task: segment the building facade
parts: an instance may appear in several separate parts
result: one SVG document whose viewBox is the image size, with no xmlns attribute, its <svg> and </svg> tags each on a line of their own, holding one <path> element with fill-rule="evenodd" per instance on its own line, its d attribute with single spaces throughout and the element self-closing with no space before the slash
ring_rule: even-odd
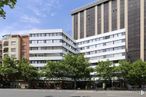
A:
<svg viewBox="0 0 146 97">
<path fill-rule="evenodd" d="M 47 64 L 48 61 L 59 61 L 63 59 L 63 55 L 67 53 L 76 53 L 76 44 L 72 38 L 70 37 L 65 33 L 64 33 L 62 29 L 50 29 L 48 30 L 34 30 L 29 32 L 30 39 L 29 37 L 30 43 L 30 49 L 29 53 L 30 53 L 29 59 L 31 64 L 36 67 L 40 68 Z"/>
<path fill-rule="evenodd" d="M 126 59 L 128 59 L 132 61 L 139 59 L 146 60 L 146 36 L 146 0 L 99 0 L 95 2 L 74 10 L 72 12 L 73 29 L 74 37 L 75 40 L 79 41 L 85 40 L 91 37 L 100 35 L 108 33 L 117 32 L 123 29 L 125 29 L 125 47 Z"/>
<path fill-rule="evenodd" d="M 29 60 L 29 35 L 22 35 L 21 38 L 21 57 L 26 59 Z"/>
<path fill-rule="evenodd" d="M 4 58 L 4 56 L 9 56 L 16 59 L 17 60 L 19 60 L 23 58 L 29 59 L 28 55 L 29 56 L 28 50 L 29 46 L 28 41 L 29 43 L 29 41 L 28 37 L 17 35 L 4 35 L 2 39 L 2 58 Z M 26 44 L 27 43 L 26 45 L 28 46 L 24 48 L 24 39 Z M 25 50 L 27 52 L 22 52 Z"/>
<path fill-rule="evenodd" d="M 117 62 L 118 64 L 118 60 L 124 60 L 126 58 L 125 47 L 126 36 L 125 33 L 125 29 L 121 29 L 121 30 L 110 32 L 102 34 L 95 36 L 93 36 L 77 40 L 76 39 L 77 44 L 78 48 L 77 46 L 79 52 L 85 54 L 85 58 L 89 59 L 89 63 L 91 63 L 91 66 L 94 67 L 98 64 L 96 63 L 100 61 L 104 61 L 108 60 L 111 61 L 116 64 Z"/>
</svg>

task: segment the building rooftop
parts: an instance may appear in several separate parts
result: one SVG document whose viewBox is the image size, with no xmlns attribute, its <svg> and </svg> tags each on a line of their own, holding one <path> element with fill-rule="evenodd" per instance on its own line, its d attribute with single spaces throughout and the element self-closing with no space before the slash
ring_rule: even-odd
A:
<svg viewBox="0 0 146 97">
<path fill-rule="evenodd" d="M 94 6 L 99 5 L 105 2 L 110 1 L 108 0 L 96 0 L 96 1 L 81 7 L 76 9 L 71 12 L 71 16 L 72 15 L 84 10 Z"/>
</svg>

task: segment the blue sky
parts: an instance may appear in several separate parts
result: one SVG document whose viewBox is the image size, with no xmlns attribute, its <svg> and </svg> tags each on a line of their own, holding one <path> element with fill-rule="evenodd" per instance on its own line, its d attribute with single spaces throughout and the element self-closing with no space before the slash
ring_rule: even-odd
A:
<svg viewBox="0 0 146 97">
<path fill-rule="evenodd" d="M 64 31 L 70 34 L 72 33 L 72 21 L 70 13 L 74 9 L 95 1 L 96 0 L 17 0 L 17 3 L 14 9 L 11 9 L 7 7 L 5 7 L 6 13 L 7 11 L 6 19 L 0 19 L 0 35 L 8 34 L 13 33 L 25 33 L 25 30 L 38 29 L 56 29 L 60 28 L 64 29 Z"/>
</svg>

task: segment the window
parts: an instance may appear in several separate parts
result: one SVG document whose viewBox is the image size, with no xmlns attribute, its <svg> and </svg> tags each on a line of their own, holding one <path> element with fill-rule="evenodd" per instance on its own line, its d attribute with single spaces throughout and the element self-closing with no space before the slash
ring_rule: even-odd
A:
<svg viewBox="0 0 146 97">
<path fill-rule="evenodd" d="M 11 45 L 16 45 L 16 41 L 11 41 Z"/>
<path fill-rule="evenodd" d="M 12 54 L 11 57 L 16 58 L 16 55 L 14 54 Z"/>
<path fill-rule="evenodd" d="M 11 48 L 11 52 L 16 52 L 16 48 Z"/>
<path fill-rule="evenodd" d="M 105 39 L 109 39 L 111 37 L 109 36 L 105 36 Z"/>
</svg>

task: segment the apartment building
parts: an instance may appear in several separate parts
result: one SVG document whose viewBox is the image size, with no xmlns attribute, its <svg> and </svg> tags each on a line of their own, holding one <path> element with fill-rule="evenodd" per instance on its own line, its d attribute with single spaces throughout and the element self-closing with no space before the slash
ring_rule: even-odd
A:
<svg viewBox="0 0 146 97">
<path fill-rule="evenodd" d="M 29 54 L 27 50 L 28 50 L 29 46 L 28 42 L 29 42 L 28 36 L 13 35 L 9 34 L 11 35 L 4 35 L 2 39 L 2 58 L 4 58 L 4 56 L 9 56 L 16 59 L 17 60 L 19 60 L 24 57 L 24 58 L 29 59 Z M 26 45 L 26 47 L 23 46 Z M 24 52 L 25 49 L 26 52 Z"/>
<path fill-rule="evenodd" d="M 74 35 L 74 39 L 76 40 L 81 52 L 85 52 L 85 57 L 88 58 L 89 56 L 90 61 L 94 63 L 95 62 L 91 60 L 101 60 L 108 59 L 112 61 L 112 57 L 114 56 L 114 60 L 116 61 L 121 60 L 121 54 L 122 54 L 123 58 L 122 59 L 128 59 L 132 61 L 139 59 L 146 60 L 146 33 L 146 0 L 99 0 L 97 1 L 82 7 L 76 9 L 72 11 L 73 31 Z M 91 47 L 90 52 L 86 50 L 91 44 L 97 44 L 97 48 L 96 49 Z M 109 41 L 115 42 L 117 41 L 121 41 L 117 45 L 113 44 L 115 43 L 104 46 L 102 45 L 108 44 Z M 102 49 L 102 53 L 98 53 L 97 52 L 98 56 L 90 58 L 91 56 L 95 56 L 96 51 L 100 49 Z M 120 36 L 117 40 L 113 41 L 112 39 L 116 39 L 116 34 L 121 34 L 124 36 Z M 112 54 L 109 50 L 111 46 L 115 46 Z M 117 52 L 116 52 L 115 48 L 119 48 L 119 53 Z M 117 54 L 119 54 L 119 56 L 115 56 L 114 54 L 116 53 Z M 98 41 L 93 41 L 95 40 L 96 37 Z M 98 46 L 98 43 L 102 44 Z M 110 39 L 105 39 L 108 37 Z M 98 38 L 101 39 L 102 40 L 98 40 Z M 121 52 L 120 51 L 121 49 L 123 51 Z M 88 42 L 91 41 L 93 42 Z"/>
<path fill-rule="evenodd" d="M 46 30 L 34 30 L 29 32 L 30 39 L 29 37 L 30 45 L 29 43 L 30 48 L 29 55 L 30 53 L 29 59 L 31 64 L 36 67 L 40 68 L 47 64 L 48 61 L 59 61 L 63 59 L 64 54 L 71 53 L 76 53 L 76 44 L 73 39 L 69 36 L 61 29 L 50 29 Z"/>
<path fill-rule="evenodd" d="M 26 59 L 29 60 L 29 35 L 22 35 L 21 38 L 21 57 Z"/>
</svg>

